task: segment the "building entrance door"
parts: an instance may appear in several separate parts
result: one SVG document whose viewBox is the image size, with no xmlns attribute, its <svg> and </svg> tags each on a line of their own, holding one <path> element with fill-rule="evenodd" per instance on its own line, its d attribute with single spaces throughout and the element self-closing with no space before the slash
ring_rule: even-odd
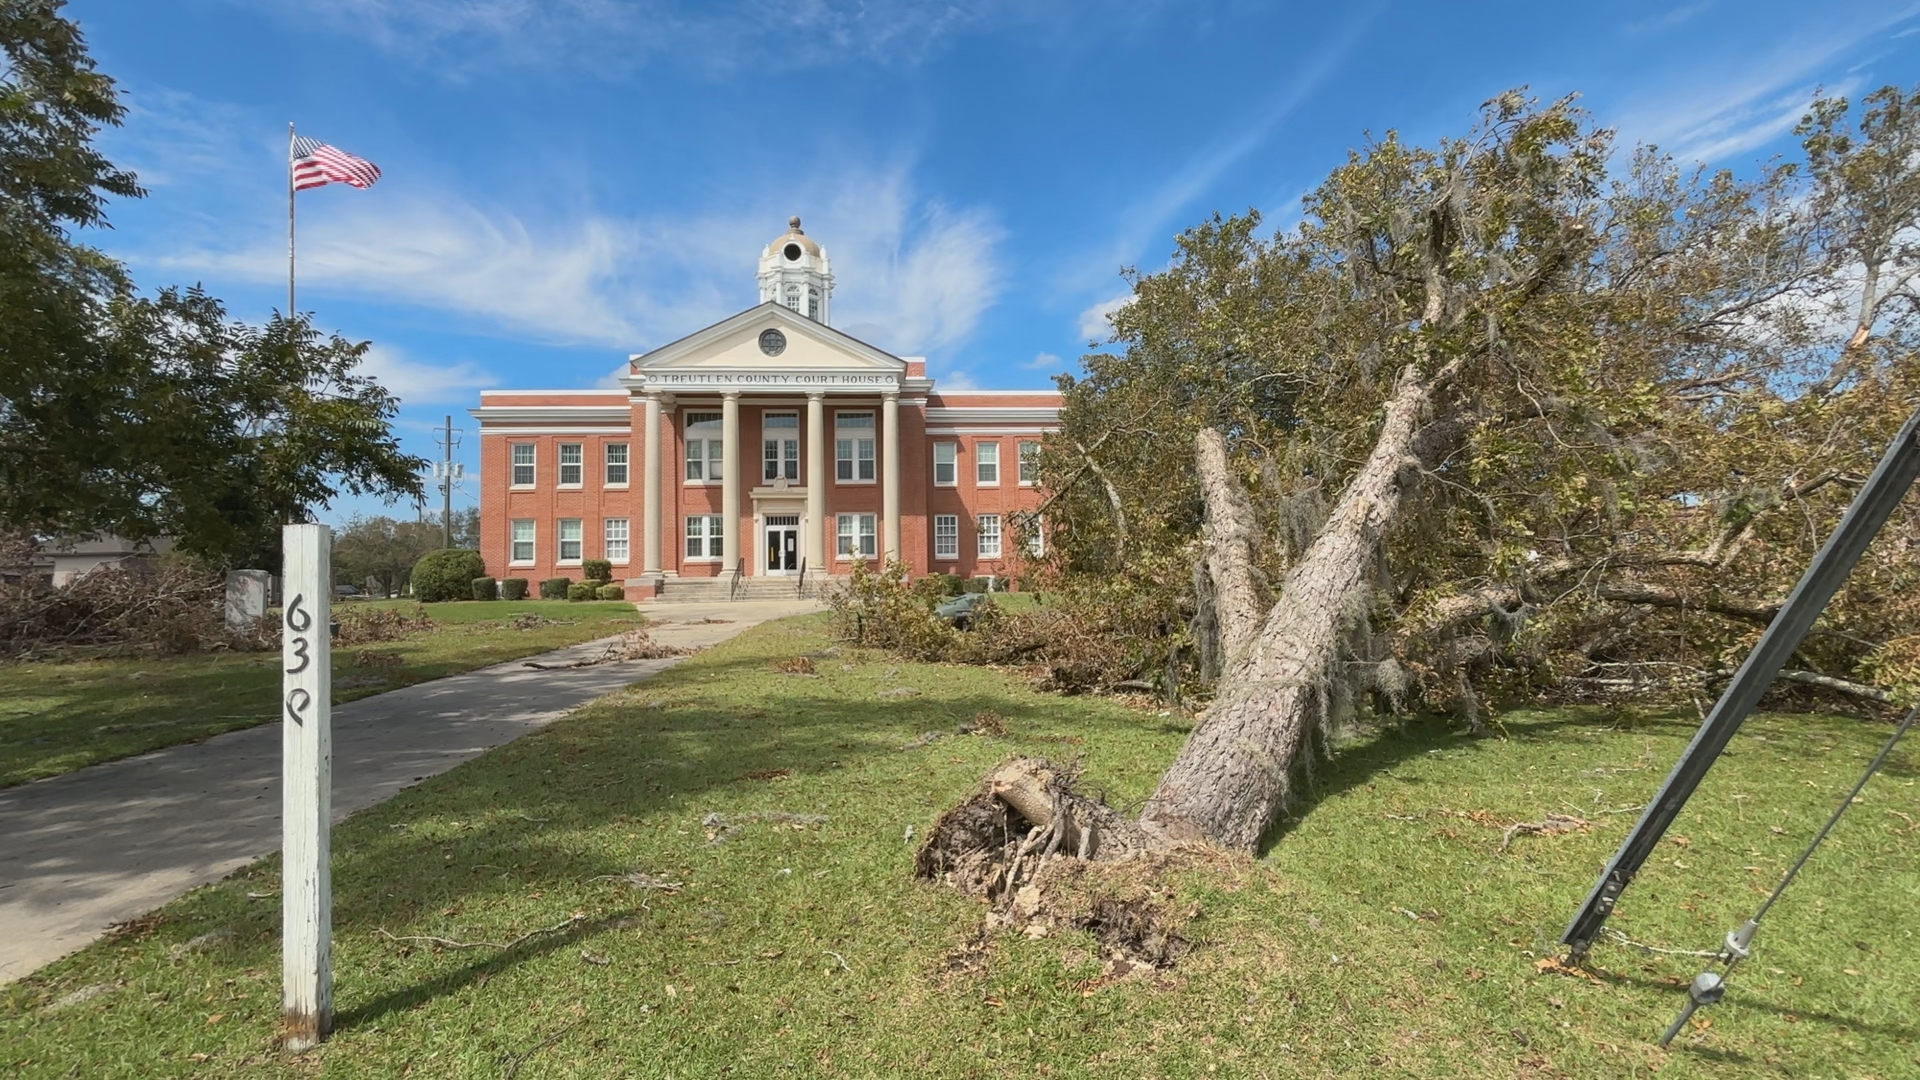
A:
<svg viewBox="0 0 1920 1080">
<path fill-rule="evenodd" d="M 766 518 L 764 530 L 765 536 L 764 550 L 765 554 L 764 571 L 770 575 L 790 575 L 798 572 L 800 559 L 800 532 L 798 515 L 771 515 Z"/>
</svg>

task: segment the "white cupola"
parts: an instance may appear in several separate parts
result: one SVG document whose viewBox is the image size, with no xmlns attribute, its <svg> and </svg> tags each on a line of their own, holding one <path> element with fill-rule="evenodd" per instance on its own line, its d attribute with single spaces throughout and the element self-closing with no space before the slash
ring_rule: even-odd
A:
<svg viewBox="0 0 1920 1080">
<path fill-rule="evenodd" d="M 833 277 L 826 252 L 802 231 L 800 217 L 789 218 L 789 229 L 765 248 L 760 259 L 757 277 L 761 302 L 776 301 L 822 324 L 828 324 Z"/>
</svg>

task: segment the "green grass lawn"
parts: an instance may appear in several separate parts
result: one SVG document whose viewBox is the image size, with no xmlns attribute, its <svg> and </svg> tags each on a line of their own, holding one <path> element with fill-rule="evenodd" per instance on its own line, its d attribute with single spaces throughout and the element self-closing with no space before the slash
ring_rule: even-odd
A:
<svg viewBox="0 0 1920 1080">
<path fill-rule="evenodd" d="M 1008 672 L 920 665 L 828 648 L 818 618 L 768 624 L 353 818 L 334 832 L 336 1035 L 315 1052 L 291 1059 L 272 1050 L 279 998 L 277 863 L 269 859 L 0 992 L 0 1072 L 10 1076 L 671 1077 L 1437 1077 L 1602 1076 L 1913 1077 L 1920 1068 L 1920 934 L 1912 917 L 1920 886 L 1920 803 L 1914 749 L 1901 750 L 1769 919 L 1728 997 L 1666 1053 L 1652 1047 L 1699 962 L 1599 945 L 1592 980 L 1538 971 L 1577 903 L 1691 734 L 1690 719 L 1610 726 L 1598 715 L 1558 710 L 1506 714 L 1507 740 L 1472 740 L 1433 722 L 1348 743 L 1260 862 L 1180 877 L 1175 897 L 1196 947 L 1173 971 L 1102 983 L 1094 939 L 1081 932 L 977 938 L 982 907 L 910 875 L 919 833 L 1012 752 L 1083 758 L 1085 783 L 1123 805 L 1142 799 L 1184 736 L 1184 721 L 1102 699 L 1045 697 Z M 1748 724 L 1622 904 L 1613 924 L 1639 941 L 1705 949 L 1746 916 L 1856 774 L 1886 729 L 1839 718 L 1761 717 Z M 1596 823 L 1591 830 L 1502 841 L 1506 825 L 1558 812 Z M 1010 734 L 934 737 L 990 709 Z M 818 677 L 779 675 L 775 665 L 811 653 Z M 680 888 L 636 890 L 623 877 L 636 872 Z"/>
<path fill-rule="evenodd" d="M 265 722 L 276 715 L 280 678 L 277 653 L 218 653 L 176 657 L 0 663 L 0 788 L 80 768 Z M 424 605 L 437 628 L 398 641 L 334 649 L 335 703 L 620 632 L 642 619 L 632 604 L 623 602 L 499 601 Z M 364 651 L 399 654 L 399 666 L 356 667 L 357 656 Z M 528 611 L 555 621 L 523 631 L 505 624 Z M 415 608 L 411 601 L 380 601 L 336 606 L 336 612 L 379 607 Z"/>
</svg>

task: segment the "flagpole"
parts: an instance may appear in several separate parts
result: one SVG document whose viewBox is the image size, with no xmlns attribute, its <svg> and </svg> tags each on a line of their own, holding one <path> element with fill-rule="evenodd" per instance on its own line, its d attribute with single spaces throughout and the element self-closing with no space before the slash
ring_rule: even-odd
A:
<svg viewBox="0 0 1920 1080">
<path fill-rule="evenodd" d="M 294 197 L 295 191 L 291 168 L 293 162 L 295 133 L 294 124 L 289 121 L 289 149 L 287 161 L 288 227 L 288 284 L 286 317 L 290 320 L 294 317 L 295 297 L 295 234 Z"/>
</svg>

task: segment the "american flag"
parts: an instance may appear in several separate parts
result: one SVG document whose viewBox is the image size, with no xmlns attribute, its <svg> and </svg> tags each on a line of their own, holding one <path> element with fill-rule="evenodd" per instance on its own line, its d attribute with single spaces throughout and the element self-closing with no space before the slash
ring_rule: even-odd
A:
<svg viewBox="0 0 1920 1080">
<path fill-rule="evenodd" d="M 371 186 L 381 177 L 381 170 L 369 161 L 307 137 L 294 137 L 291 148 L 291 173 L 293 189 L 297 191 L 339 182 L 363 189 Z"/>
</svg>

